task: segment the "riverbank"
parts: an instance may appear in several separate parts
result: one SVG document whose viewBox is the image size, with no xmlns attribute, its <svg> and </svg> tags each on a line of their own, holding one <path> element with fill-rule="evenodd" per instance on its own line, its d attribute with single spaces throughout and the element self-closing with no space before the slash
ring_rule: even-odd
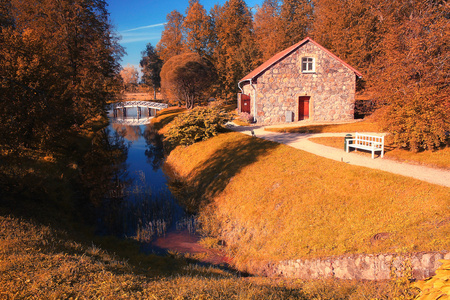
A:
<svg viewBox="0 0 450 300">
<path fill-rule="evenodd" d="M 400 281 L 367 282 L 355 281 L 345 281 L 325 279 L 309 281 L 255 277 L 240 278 L 239 274 L 202 264 L 175 254 L 165 257 L 142 254 L 136 242 L 109 237 L 95 237 L 82 232 L 64 231 L 59 228 L 11 216 L 0 216 L 0 295 L 1 299 L 67 299 L 71 298 L 90 299 L 278 299 L 391 299 L 395 296 L 399 296 L 414 295 L 416 291 Z"/>
<path fill-rule="evenodd" d="M 187 147 L 175 149 L 166 160 L 178 174 L 178 181 L 188 187 L 186 203 L 195 203 L 205 231 L 226 245 L 226 249 L 238 267 L 251 271 L 253 264 L 304 258 L 316 258 L 347 254 L 362 254 L 431 251 L 449 249 L 450 222 L 448 222 L 450 189 L 394 174 L 336 162 L 279 144 L 254 138 L 237 133 L 227 133 Z"/>
<path fill-rule="evenodd" d="M 416 292 L 404 277 L 391 281 L 369 282 L 328 279 L 310 281 L 255 277 L 241 277 L 239 273 L 203 263 L 202 258 L 173 252 L 168 256 L 147 255 L 141 252 L 141 245 L 133 239 L 120 239 L 109 236 L 96 236 L 91 228 L 69 224 L 63 206 L 53 206 L 49 198 L 35 199 L 30 193 L 30 201 L 8 198 L 17 201 L 17 206 L 1 206 L 0 225 L 0 296 L 7 298 L 76 298 L 177 299 L 181 298 L 192 299 L 357 299 L 365 298 L 388 299 L 401 296 L 411 300 Z M 231 183 L 240 180 L 240 172 L 272 156 L 275 148 L 272 143 L 262 145 L 252 138 L 243 136 L 243 143 L 232 139 L 229 150 L 223 143 L 215 145 L 200 143 L 193 148 L 189 147 L 179 150 L 192 156 L 183 157 L 190 167 L 202 171 L 198 159 L 207 159 L 205 166 L 210 172 L 202 172 L 205 180 L 199 191 L 193 191 L 191 200 L 201 199 L 203 191 L 208 190 L 208 197 L 215 198 L 228 189 Z M 207 202 L 193 201 L 195 208 L 205 212 L 211 207 Z M 101 165 L 103 154 L 98 152 L 89 161 Z M 192 150 L 203 145 L 211 145 L 208 151 L 195 154 Z M 203 245 L 218 247 L 216 238 L 203 241 Z M 211 140 L 213 144 L 236 133 L 227 133 Z M 74 172 L 79 172 L 80 167 L 72 164 L 68 167 Z M 59 173 L 46 180 L 60 177 L 68 180 L 68 173 L 61 177 Z M 229 154 L 235 149 L 242 162 Z M 225 223 L 235 219 L 222 218 Z M 173 112 L 165 115 L 173 119 Z M 218 244 L 229 246 L 224 240 Z M 208 188 L 211 182 L 219 183 Z M 92 172 L 94 177 L 102 172 Z M 185 245 L 179 245 L 180 253 Z M 258 172 L 267 174 L 267 169 Z M 243 242 L 253 242 L 251 238 Z M 52 205 L 52 213 L 48 208 Z M 258 221 L 259 215 L 254 215 Z"/>
</svg>

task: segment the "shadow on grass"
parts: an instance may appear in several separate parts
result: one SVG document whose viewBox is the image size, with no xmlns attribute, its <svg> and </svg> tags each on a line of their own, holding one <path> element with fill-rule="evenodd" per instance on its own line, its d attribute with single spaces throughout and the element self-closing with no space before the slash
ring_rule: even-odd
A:
<svg viewBox="0 0 450 300">
<path fill-rule="evenodd" d="M 184 108 L 173 107 L 173 108 L 166 109 L 159 112 L 158 111 L 157 117 L 154 118 L 152 122 L 156 130 L 159 130 L 163 128 L 174 120 L 177 116 L 186 111 L 186 109 Z"/>
<path fill-rule="evenodd" d="M 270 150 L 279 146 L 279 144 L 261 139 L 240 135 L 236 138 L 236 133 L 229 133 L 220 135 L 212 140 L 204 142 L 195 151 L 204 151 L 201 147 L 216 147 L 219 142 L 220 145 L 217 150 L 202 161 L 196 166 L 186 178 L 181 178 L 171 166 L 166 164 L 164 168 L 170 178 L 169 183 L 169 187 L 172 193 L 187 210 L 192 213 L 196 213 L 202 205 L 207 203 L 226 188 L 231 179 L 245 167 L 264 157 Z M 195 144 L 189 147 L 197 147 Z"/>
</svg>

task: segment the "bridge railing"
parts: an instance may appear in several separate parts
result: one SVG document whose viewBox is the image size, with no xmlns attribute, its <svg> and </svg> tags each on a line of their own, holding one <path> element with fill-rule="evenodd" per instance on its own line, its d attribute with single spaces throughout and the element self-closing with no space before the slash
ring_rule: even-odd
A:
<svg viewBox="0 0 450 300">
<path fill-rule="evenodd" d="M 168 108 L 168 104 L 155 102 L 145 101 L 128 101 L 124 102 L 118 102 L 110 104 L 110 109 L 117 109 L 133 107 L 142 107 L 151 108 L 159 110 L 163 109 Z"/>
</svg>

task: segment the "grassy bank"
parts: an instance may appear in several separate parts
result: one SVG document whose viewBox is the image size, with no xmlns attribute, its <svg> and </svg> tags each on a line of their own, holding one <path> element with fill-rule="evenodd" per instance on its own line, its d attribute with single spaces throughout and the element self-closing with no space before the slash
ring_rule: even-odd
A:
<svg viewBox="0 0 450 300">
<path fill-rule="evenodd" d="M 173 107 L 159 111 L 156 117 L 152 119 L 152 123 L 154 127 L 158 130 L 160 134 L 163 134 L 167 132 L 167 131 L 170 127 L 170 123 L 179 115 L 187 111 L 186 110 L 185 108 Z"/>
<path fill-rule="evenodd" d="M 253 260 L 268 261 L 358 253 L 398 252 L 440 250 L 450 248 L 450 224 L 448 217 L 450 210 L 450 189 L 433 185 L 417 180 L 384 172 L 336 162 L 285 146 L 235 133 L 228 133 L 188 147 L 175 149 L 166 160 L 179 174 L 178 187 L 184 186 L 187 194 L 185 201 L 198 208 L 205 230 L 225 242 L 236 263 L 244 265 Z M 383 239 L 374 238 L 378 233 L 382 233 Z"/>
<path fill-rule="evenodd" d="M 385 282 L 369 282 L 326 280 L 307 281 L 263 278 L 259 277 L 240 277 L 238 272 L 204 264 L 194 260 L 195 256 L 185 257 L 176 253 L 163 257 L 141 253 L 141 245 L 134 240 L 95 235 L 92 228 L 80 221 L 85 216 L 74 196 L 78 195 L 75 188 L 79 172 L 85 168 L 77 164 L 79 158 L 85 157 L 88 147 L 98 149 L 89 155 L 86 164 L 104 166 L 114 155 L 101 151 L 94 146 L 103 140 L 91 133 L 83 138 L 77 137 L 76 157 L 62 158 L 55 154 L 37 153 L 27 155 L 28 161 L 19 156 L 15 169 L 7 167 L 15 164 L 0 164 L 0 182 L 10 190 L 0 190 L 0 298 L 7 299 L 222 299 L 390 299 L 410 292 L 409 285 L 402 284 L 399 290 L 399 281 Z M 257 163 L 266 151 L 272 151 L 275 144 L 259 144 L 248 138 L 237 148 L 241 161 L 227 155 L 227 148 L 222 154 L 223 160 L 210 159 L 211 173 L 204 173 L 204 185 L 197 193 L 209 190 L 209 197 L 214 198 L 227 188 L 232 177 L 239 174 L 242 167 Z M 160 116 L 162 129 L 174 115 L 181 112 L 171 111 Z M 101 169 L 87 174 L 91 178 L 105 176 L 105 170 Z M 213 190 L 206 186 L 210 179 L 218 180 Z M 223 174 L 211 172 L 223 165 Z M 209 151 L 206 155 L 217 158 L 216 152 Z M 193 190 L 190 195 L 196 195 Z M 194 205 L 198 208 L 198 201 Z"/>
<path fill-rule="evenodd" d="M 71 160 L 67 161 L 51 156 L 39 155 L 27 164 L 21 159 L 17 170 L 0 169 L 12 173 L 0 179 L 15 178 L 15 184 L 10 186 L 7 198 L 0 198 L 0 298 L 11 299 L 225 299 L 389 299 L 411 293 L 410 285 L 399 281 L 369 282 L 326 280 L 307 281 L 250 277 L 242 278 L 237 272 L 204 264 L 194 260 L 195 256 L 185 257 L 176 253 L 163 257 L 141 253 L 141 246 L 135 240 L 96 236 L 91 228 L 76 222 L 82 213 L 73 214 L 78 207 L 73 200 L 73 190 L 69 187 L 81 168 Z M 199 190 L 188 189 L 189 195 L 185 200 L 200 199 L 207 190 L 209 199 L 218 199 L 234 180 L 234 176 L 238 177 L 242 170 L 260 162 L 265 156 L 270 157 L 277 148 L 276 144 L 257 141 L 232 133 L 222 135 L 206 143 L 198 144 L 204 152 L 195 154 L 192 147 L 176 150 L 187 155 L 183 157 L 188 168 L 197 170 L 203 174 L 195 179 L 202 181 L 202 185 L 193 186 Z M 159 124 L 163 129 L 174 116 L 182 111 L 169 111 L 160 115 Z M 103 166 L 105 153 L 97 151 L 88 161 Z M 208 207 L 196 201 L 189 202 L 194 209 L 203 211 L 202 216 L 207 216 Z M 94 145 L 97 138 L 81 143 L 86 147 Z M 104 171 L 93 171 L 92 176 L 99 177 Z M 198 165 L 200 159 L 206 160 L 204 166 Z M 229 155 L 236 150 L 239 156 Z M 79 149 L 80 156 L 86 151 Z M 22 186 L 19 182 L 29 182 Z M 404 299 L 412 299 L 413 294 Z M 29 190 L 30 185 L 37 189 Z"/>
<path fill-rule="evenodd" d="M 389 299 L 407 293 L 398 289 L 398 281 L 372 283 L 366 282 L 326 280 L 306 281 L 273 279 L 254 277 L 243 278 L 218 268 L 198 265 L 179 256 L 159 257 L 140 253 L 138 244 L 128 241 L 123 241 L 112 238 L 95 238 L 91 242 L 85 237 L 80 241 L 74 232 L 68 232 L 45 225 L 10 216 L 0 216 L 0 298 L 5 299 L 183 299 L 360 299 Z"/>
</svg>

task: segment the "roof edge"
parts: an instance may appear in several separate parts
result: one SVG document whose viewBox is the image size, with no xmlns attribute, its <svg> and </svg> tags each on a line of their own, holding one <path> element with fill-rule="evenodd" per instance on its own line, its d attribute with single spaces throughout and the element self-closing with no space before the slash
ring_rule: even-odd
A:
<svg viewBox="0 0 450 300">
<path fill-rule="evenodd" d="M 245 81 L 252 80 L 263 72 L 289 55 L 307 42 L 311 42 L 327 53 L 331 56 L 336 59 L 353 72 L 359 77 L 362 77 L 362 73 L 357 70 L 338 57 L 329 50 L 324 47 L 309 37 L 308 37 L 290 47 L 280 52 L 279 52 L 255 69 L 240 80 L 239 83 Z"/>
<path fill-rule="evenodd" d="M 362 77 L 362 73 L 361 73 L 353 67 L 341 59 L 329 50 L 315 41 L 309 38 L 307 38 L 317 46 L 339 61 L 356 74 L 358 77 Z"/>
</svg>

